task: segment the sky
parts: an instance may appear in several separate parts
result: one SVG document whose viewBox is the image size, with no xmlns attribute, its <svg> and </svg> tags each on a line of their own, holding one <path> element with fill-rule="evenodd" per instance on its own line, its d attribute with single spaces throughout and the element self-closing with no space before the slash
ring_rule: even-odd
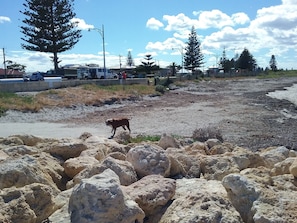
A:
<svg viewBox="0 0 297 223">
<path fill-rule="evenodd" d="M 78 28 L 82 30 L 82 36 L 80 40 L 73 48 L 58 55 L 62 66 L 72 64 L 98 64 L 103 67 L 103 43 L 102 32 L 104 29 L 106 66 L 110 68 L 119 67 L 121 62 L 122 68 L 126 66 L 128 52 L 130 51 L 136 66 L 141 64 L 147 54 L 152 55 L 155 63 L 161 67 L 166 67 L 174 62 L 181 66 L 182 56 L 192 28 L 194 25 L 204 58 L 203 70 L 217 65 L 224 49 L 228 59 L 232 59 L 246 48 L 253 56 L 259 66 L 264 68 L 269 67 L 270 56 L 275 55 L 278 68 L 287 69 L 297 69 L 297 0 L 178 0 L 152 0 L 148 1 L 138 0 L 74 0 L 74 11 L 76 15 L 74 21 L 78 22 Z M 46 71 L 53 68 L 53 64 L 50 58 L 52 54 L 23 50 L 21 44 L 26 43 L 20 39 L 25 36 L 19 30 L 25 15 L 19 12 L 24 10 L 25 0 L 0 0 L 0 49 L 0 68 L 4 68 L 4 58 L 25 65 L 27 72 Z"/>
</svg>

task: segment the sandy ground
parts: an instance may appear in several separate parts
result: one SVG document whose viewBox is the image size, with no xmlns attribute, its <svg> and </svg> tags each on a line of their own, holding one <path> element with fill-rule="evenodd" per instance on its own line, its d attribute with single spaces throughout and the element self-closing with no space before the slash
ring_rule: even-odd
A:
<svg viewBox="0 0 297 223">
<path fill-rule="evenodd" d="M 29 134 L 51 138 L 78 137 L 84 132 L 89 132 L 95 135 L 110 137 L 110 128 L 104 124 L 105 119 L 114 117 L 125 116 L 129 117 L 133 136 L 140 134 L 154 135 L 167 134 L 190 137 L 195 129 L 212 126 L 220 129 L 225 140 L 255 150 L 271 146 L 284 145 L 297 151 L 297 105 L 287 100 L 280 98 L 278 94 L 268 93 L 276 91 L 285 92 L 285 88 L 297 83 L 297 78 L 288 78 L 260 80 L 255 78 L 248 79 L 203 81 L 199 83 L 188 83 L 166 93 L 160 97 L 145 97 L 137 101 L 123 101 L 117 104 L 94 107 L 79 105 L 67 108 L 46 109 L 38 113 L 24 113 L 13 111 L 9 111 L 6 116 L 0 118 L 0 136 L 5 137 L 15 134 Z M 124 130 L 118 129 L 117 133 Z"/>
</svg>

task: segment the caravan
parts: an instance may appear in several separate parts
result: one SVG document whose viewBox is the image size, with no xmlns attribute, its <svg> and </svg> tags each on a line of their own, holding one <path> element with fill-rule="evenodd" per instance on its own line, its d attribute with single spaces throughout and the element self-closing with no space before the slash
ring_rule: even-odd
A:
<svg viewBox="0 0 297 223">
<path fill-rule="evenodd" d="M 106 72 L 104 72 L 104 68 L 94 67 L 89 67 L 88 70 L 88 78 L 92 79 L 96 78 L 101 79 L 113 79 L 117 78 L 117 74 L 112 72 L 111 70 L 107 69 L 106 68 Z"/>
</svg>

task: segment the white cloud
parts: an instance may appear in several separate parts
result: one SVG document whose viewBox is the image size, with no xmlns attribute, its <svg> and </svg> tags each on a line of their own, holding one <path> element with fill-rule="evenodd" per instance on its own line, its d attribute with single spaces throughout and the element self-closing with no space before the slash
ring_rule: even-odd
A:
<svg viewBox="0 0 297 223">
<path fill-rule="evenodd" d="M 162 42 L 158 41 L 153 43 L 154 42 L 149 42 L 146 47 L 146 50 L 153 50 L 158 51 L 171 50 L 175 48 L 180 47 L 184 45 L 183 41 L 179 40 L 175 38 L 169 38 Z"/>
<path fill-rule="evenodd" d="M 193 26 L 195 26 L 196 28 L 197 22 L 197 21 L 193 19 L 189 18 L 189 17 L 182 13 L 179 14 L 175 16 L 167 15 L 162 16 L 164 17 L 162 18 L 169 23 L 168 24 L 165 28 L 166 31 L 179 31 L 188 30 Z"/>
<path fill-rule="evenodd" d="M 8 17 L 4 16 L 0 16 L 0 25 L 2 23 L 9 22 L 12 20 Z"/>
<path fill-rule="evenodd" d="M 163 23 L 158 20 L 154 18 L 151 18 L 147 21 L 146 26 L 147 27 L 154 30 L 160 30 L 158 29 L 164 26 Z"/>
<path fill-rule="evenodd" d="M 250 21 L 249 17 L 244 13 L 240 12 L 242 13 L 236 13 L 231 16 L 231 19 L 235 22 L 233 23 L 243 25 L 249 23 Z"/>
<path fill-rule="evenodd" d="M 93 29 L 94 27 L 93 25 L 87 24 L 86 23 L 83 19 L 77 18 L 73 18 L 71 21 L 71 22 L 76 23 L 77 23 L 77 28 L 82 30 L 86 30 Z"/>
</svg>

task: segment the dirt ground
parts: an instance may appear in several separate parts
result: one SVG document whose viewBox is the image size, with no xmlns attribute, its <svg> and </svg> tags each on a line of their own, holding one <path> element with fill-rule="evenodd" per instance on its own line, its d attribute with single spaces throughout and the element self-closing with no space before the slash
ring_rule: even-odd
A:
<svg viewBox="0 0 297 223">
<path fill-rule="evenodd" d="M 5 117 L 0 118 L 1 125 L 5 128 L 5 124 L 13 122 L 30 123 L 38 122 L 64 124 L 73 129 L 97 129 L 96 134 L 110 135 L 110 130 L 103 122 L 108 118 L 123 116 L 131 118 L 130 123 L 133 136 L 140 134 L 155 135 L 165 134 L 188 137 L 192 136 L 194 130 L 199 128 L 212 127 L 218 128 L 222 133 L 224 140 L 254 150 L 274 146 L 282 145 L 297 150 L 297 106 L 288 101 L 271 98 L 265 95 L 269 92 L 280 90 L 297 83 L 297 78 L 263 79 L 249 78 L 247 79 L 229 79 L 205 81 L 197 83 L 186 83 L 182 86 L 178 86 L 159 97 L 146 97 L 130 100 L 118 101 L 112 104 L 108 103 L 100 107 L 92 107 L 79 105 L 69 108 L 45 110 L 37 114 L 23 114 L 11 112 Z M 124 130 L 118 128 L 117 133 Z M 16 117 L 21 116 L 21 121 Z"/>
</svg>

